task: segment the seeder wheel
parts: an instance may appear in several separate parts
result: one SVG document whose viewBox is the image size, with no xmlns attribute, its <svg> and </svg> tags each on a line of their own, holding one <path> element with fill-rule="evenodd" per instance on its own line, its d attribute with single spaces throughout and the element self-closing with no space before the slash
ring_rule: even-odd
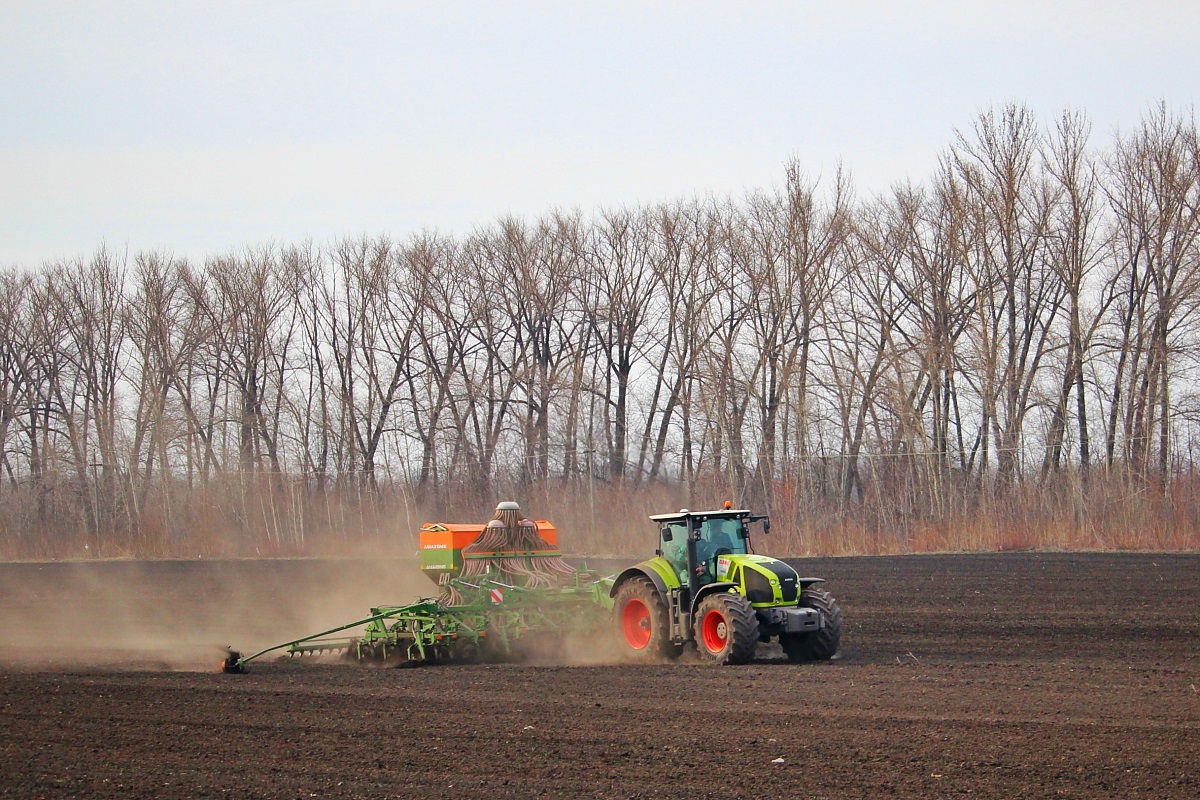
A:
<svg viewBox="0 0 1200 800">
<path fill-rule="evenodd" d="M 227 654 L 221 668 L 224 674 L 244 674 L 245 668 L 240 664 L 241 656 L 239 652 L 231 650 L 226 650 Z"/>
</svg>

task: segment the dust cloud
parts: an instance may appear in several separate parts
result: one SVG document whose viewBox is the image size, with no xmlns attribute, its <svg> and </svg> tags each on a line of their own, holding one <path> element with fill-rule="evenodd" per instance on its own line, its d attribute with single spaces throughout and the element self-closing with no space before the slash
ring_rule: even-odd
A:
<svg viewBox="0 0 1200 800">
<path fill-rule="evenodd" d="M 28 669 L 102 668 L 106 669 L 216 670 L 229 646 L 245 654 L 366 617 L 371 606 L 411 603 L 438 590 L 419 570 L 416 559 L 333 560 L 279 560 L 119 561 L 0 564 L 0 666 Z"/>
</svg>

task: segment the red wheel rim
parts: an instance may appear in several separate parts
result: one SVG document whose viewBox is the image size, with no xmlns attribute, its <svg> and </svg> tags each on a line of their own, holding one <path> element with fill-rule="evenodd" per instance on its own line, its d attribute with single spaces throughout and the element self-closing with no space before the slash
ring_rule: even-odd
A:
<svg viewBox="0 0 1200 800">
<path fill-rule="evenodd" d="M 642 600 L 635 598 L 631 598 L 622 609 L 621 622 L 622 631 L 628 645 L 635 650 L 641 650 L 649 644 L 651 637 L 651 627 L 650 610 Z"/>
<path fill-rule="evenodd" d="M 722 612 L 714 609 L 707 612 L 702 619 L 701 628 L 701 639 L 706 649 L 712 653 L 719 653 L 724 650 L 728 639 L 728 627 L 726 619 Z"/>
</svg>

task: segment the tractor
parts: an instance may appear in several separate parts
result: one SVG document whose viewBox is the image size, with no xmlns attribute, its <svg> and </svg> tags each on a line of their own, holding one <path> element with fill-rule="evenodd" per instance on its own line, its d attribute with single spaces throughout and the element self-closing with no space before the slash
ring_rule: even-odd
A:
<svg viewBox="0 0 1200 800">
<path fill-rule="evenodd" d="M 776 638 L 790 661 L 825 661 L 834 657 L 840 645 L 841 614 L 836 599 L 821 586 L 822 578 L 802 577 L 785 562 L 752 552 L 749 527 L 760 522 L 764 534 L 770 531 L 769 517 L 731 508 L 728 501 L 722 511 L 687 511 L 649 516 L 659 525 L 660 546 L 655 557 L 619 572 L 609 592 L 618 637 L 636 659 L 650 661 L 678 657 L 693 641 L 699 654 L 712 662 L 729 665 L 746 663 L 754 657 L 758 644 Z"/>
</svg>

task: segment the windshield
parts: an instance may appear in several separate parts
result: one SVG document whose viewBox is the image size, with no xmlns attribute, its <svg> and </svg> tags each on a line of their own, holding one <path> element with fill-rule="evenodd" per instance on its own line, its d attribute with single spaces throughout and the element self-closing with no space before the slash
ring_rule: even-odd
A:
<svg viewBox="0 0 1200 800">
<path fill-rule="evenodd" d="M 718 551 L 727 550 L 731 554 L 745 554 L 747 549 L 744 526 L 741 519 L 718 518 L 703 521 L 700 526 L 700 537 L 697 543 L 697 560 L 701 561 L 713 557 Z"/>
</svg>

